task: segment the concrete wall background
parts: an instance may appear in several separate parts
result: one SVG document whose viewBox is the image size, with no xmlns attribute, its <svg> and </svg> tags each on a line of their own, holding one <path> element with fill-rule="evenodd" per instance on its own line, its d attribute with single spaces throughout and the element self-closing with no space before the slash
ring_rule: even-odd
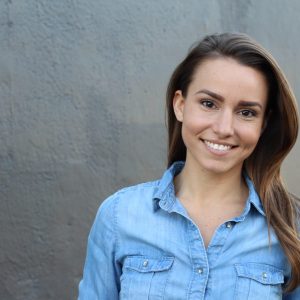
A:
<svg viewBox="0 0 300 300">
<path fill-rule="evenodd" d="M 285 71 L 299 98 L 300 88 L 298 76 L 300 61 L 299 18 L 300 4 L 297 0 L 283 1 L 277 0 L 253 1 L 192 0 L 188 1 L 174 0 L 163 1 L 105 0 L 0 0 L 0 170 L 0 298 L 4 300 L 13 299 L 75 299 L 85 256 L 87 235 L 99 204 L 107 196 L 119 187 L 159 177 L 166 163 L 166 136 L 164 122 L 164 95 L 166 84 L 173 69 L 186 53 L 189 46 L 205 34 L 223 31 L 243 31 L 253 36 L 273 53 Z M 284 175 L 291 190 L 300 195 L 299 179 L 300 173 L 298 156 L 300 150 L 298 144 L 284 166 Z"/>
</svg>

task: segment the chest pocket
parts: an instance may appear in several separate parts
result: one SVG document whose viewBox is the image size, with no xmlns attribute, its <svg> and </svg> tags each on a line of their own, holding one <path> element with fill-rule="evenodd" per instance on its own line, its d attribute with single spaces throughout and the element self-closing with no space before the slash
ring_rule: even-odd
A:
<svg viewBox="0 0 300 300">
<path fill-rule="evenodd" d="M 125 260 L 123 265 L 121 279 L 120 277 L 121 282 L 120 299 L 132 299 L 130 300 L 136 299 L 140 300 L 147 299 L 151 300 L 158 299 L 162 299 L 164 294 L 165 287 L 167 283 L 169 273 L 175 257 L 170 257 L 166 256 L 158 258 L 152 258 L 144 256 L 128 256 Z"/>
<path fill-rule="evenodd" d="M 245 264 L 236 264 L 235 267 L 237 275 L 237 278 L 235 290 L 235 300 L 255 300 L 259 299 L 268 300 L 277 300 L 282 299 L 282 285 L 284 281 L 284 277 L 282 271 L 272 266 L 264 264 L 254 263 L 247 263 Z"/>
</svg>

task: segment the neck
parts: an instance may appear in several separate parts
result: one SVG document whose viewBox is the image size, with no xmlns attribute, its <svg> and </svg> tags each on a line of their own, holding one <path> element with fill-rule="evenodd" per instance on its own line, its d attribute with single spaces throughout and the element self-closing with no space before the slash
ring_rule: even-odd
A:
<svg viewBox="0 0 300 300">
<path fill-rule="evenodd" d="M 182 201 L 192 202 L 199 205 L 228 204 L 237 204 L 245 201 L 248 194 L 248 189 L 242 175 L 242 169 L 236 170 L 237 169 L 224 173 L 216 173 L 201 169 L 195 164 L 189 164 L 187 161 L 183 169 L 179 175 L 175 177 L 174 181 L 176 196 Z"/>
</svg>

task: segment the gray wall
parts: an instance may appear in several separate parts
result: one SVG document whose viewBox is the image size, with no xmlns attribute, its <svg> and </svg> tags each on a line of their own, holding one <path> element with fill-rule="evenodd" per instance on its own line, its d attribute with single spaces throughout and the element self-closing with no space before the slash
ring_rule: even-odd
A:
<svg viewBox="0 0 300 300">
<path fill-rule="evenodd" d="M 75 299 L 84 261 L 87 235 L 98 206 L 105 197 L 120 187 L 160 176 L 166 161 L 166 135 L 164 121 L 164 92 L 169 77 L 174 67 L 185 55 L 189 46 L 205 34 L 220 31 L 243 31 L 251 35 L 272 52 L 284 69 L 296 93 L 300 97 L 300 88 L 298 76 L 300 61 L 299 51 L 300 47 L 299 32 L 300 1 L 295 0 L 285 1 L 277 0 L 253 1 L 193 0 L 189 1 L 175 0 L 161 1 L 107 0 L 0 0 L 0 7 L 0 181 L 0 271 L 0 298 L 4 300 L 11 299 Z M 291 191 L 300 194 L 299 178 L 300 174 L 297 145 L 285 165 L 284 174 Z"/>
</svg>

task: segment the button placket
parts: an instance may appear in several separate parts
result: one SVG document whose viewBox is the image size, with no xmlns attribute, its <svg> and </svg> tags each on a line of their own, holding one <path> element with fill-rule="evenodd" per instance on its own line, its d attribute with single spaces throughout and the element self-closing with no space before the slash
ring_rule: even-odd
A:
<svg viewBox="0 0 300 300">
<path fill-rule="evenodd" d="M 203 274 L 203 268 L 198 268 L 197 270 L 198 274 L 201 274 L 199 275 Z"/>
<path fill-rule="evenodd" d="M 193 298 L 198 299 L 204 299 L 205 292 L 207 285 L 208 280 L 209 268 L 207 253 L 201 233 L 199 229 L 195 223 L 191 219 L 187 218 L 189 221 L 188 231 L 190 252 L 192 262 L 193 272 L 192 280 L 190 283 L 188 293 L 194 295 Z"/>
</svg>

